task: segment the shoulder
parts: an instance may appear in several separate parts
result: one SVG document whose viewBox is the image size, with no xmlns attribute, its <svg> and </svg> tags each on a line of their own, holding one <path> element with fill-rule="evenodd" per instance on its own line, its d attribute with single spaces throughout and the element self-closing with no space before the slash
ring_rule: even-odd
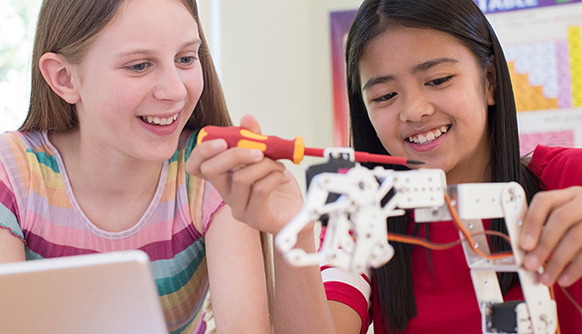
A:
<svg viewBox="0 0 582 334">
<path fill-rule="evenodd" d="M 19 153 L 24 153 L 28 147 L 27 133 L 15 132 L 6 132 L 1 134 L 0 135 L 0 158 L 4 158 L 8 155 L 15 155 Z"/>
<path fill-rule="evenodd" d="M 548 146 L 538 145 L 534 152 L 528 167 L 540 178 L 543 183 L 547 186 L 548 190 L 562 188 L 577 185 L 582 185 L 582 148 L 552 147 Z"/>
<path fill-rule="evenodd" d="M 43 161 L 49 157 L 53 157 L 54 155 L 46 140 L 46 134 L 39 132 L 7 132 L 0 135 L 0 159 L 7 168 L 11 166 L 18 166 L 21 168 L 28 164 L 23 164 L 24 162 L 39 161 Z"/>
<path fill-rule="evenodd" d="M 13 153 L 30 151 L 37 152 L 45 152 L 46 154 L 53 155 L 52 150 L 47 146 L 46 133 L 38 132 L 18 132 L 7 132 L 0 134 L 0 148 L 4 150 L 9 147 Z"/>
<path fill-rule="evenodd" d="M 191 152 L 196 145 L 199 130 L 184 130 L 180 137 L 175 158 L 177 169 L 178 185 L 184 184 L 190 213 L 190 217 L 196 229 L 201 234 L 204 236 L 215 214 L 224 204 L 220 195 L 216 189 L 210 183 L 203 179 L 187 174 L 185 171 L 184 165 L 190 156 Z M 172 159 L 170 163 L 175 162 Z M 182 175 L 185 177 L 181 180 Z"/>
<path fill-rule="evenodd" d="M 28 147 L 32 147 L 42 145 L 46 143 L 45 137 L 46 133 L 37 131 L 33 132 L 28 132 L 11 131 L 0 134 L 0 138 L 7 142 L 18 142 Z"/>
</svg>

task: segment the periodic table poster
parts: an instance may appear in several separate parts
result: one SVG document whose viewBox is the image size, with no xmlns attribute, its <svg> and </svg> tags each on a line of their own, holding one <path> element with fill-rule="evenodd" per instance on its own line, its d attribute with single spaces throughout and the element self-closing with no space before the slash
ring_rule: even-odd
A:
<svg viewBox="0 0 582 334">
<path fill-rule="evenodd" d="M 581 35 L 582 17 L 582 0 L 474 0 L 486 15 L 494 28 L 504 49 L 510 70 L 517 105 L 520 136 L 520 151 L 524 155 L 532 151 L 537 144 L 582 147 L 582 39 Z M 355 10 L 351 11 L 332 12 L 330 16 L 331 22 L 332 56 L 334 95 L 334 145 L 347 145 L 347 97 L 345 91 L 345 67 L 343 59 L 343 47 Z"/>
<path fill-rule="evenodd" d="M 582 147 L 582 39 L 581 35 L 582 15 L 582 1 L 578 0 L 565 1 L 551 0 L 513 0 L 509 1 L 491 0 L 479 0 L 481 8 L 486 13 L 499 38 L 504 49 L 510 70 L 518 112 L 520 135 L 520 149 L 522 154 L 530 152 L 538 144 Z M 513 6 L 502 6 L 511 2 Z"/>
</svg>

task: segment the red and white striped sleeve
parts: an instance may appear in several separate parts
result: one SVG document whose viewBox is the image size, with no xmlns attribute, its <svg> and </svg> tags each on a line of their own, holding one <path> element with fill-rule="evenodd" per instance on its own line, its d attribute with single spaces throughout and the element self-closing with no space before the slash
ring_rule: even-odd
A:
<svg viewBox="0 0 582 334">
<path fill-rule="evenodd" d="M 356 311 L 362 320 L 362 328 L 361 333 L 365 334 L 371 321 L 369 310 L 371 306 L 371 271 L 369 268 L 366 272 L 359 274 L 352 272 L 326 264 L 321 264 L 320 268 L 326 294 L 328 300 L 340 302 L 350 307 Z M 320 236 L 320 240 L 323 242 L 324 230 Z"/>
</svg>

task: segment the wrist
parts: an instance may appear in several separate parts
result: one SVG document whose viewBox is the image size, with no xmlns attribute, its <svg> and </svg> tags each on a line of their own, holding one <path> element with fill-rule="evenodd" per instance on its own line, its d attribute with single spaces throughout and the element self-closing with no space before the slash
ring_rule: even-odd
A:
<svg viewBox="0 0 582 334">
<path fill-rule="evenodd" d="M 292 248 L 299 248 L 305 250 L 306 252 L 310 252 L 314 251 L 316 243 L 317 245 L 319 240 L 316 240 L 315 233 L 315 225 L 313 222 L 309 222 L 297 233 L 296 237 L 296 241 Z M 278 233 L 273 235 L 275 239 L 278 235 Z"/>
</svg>

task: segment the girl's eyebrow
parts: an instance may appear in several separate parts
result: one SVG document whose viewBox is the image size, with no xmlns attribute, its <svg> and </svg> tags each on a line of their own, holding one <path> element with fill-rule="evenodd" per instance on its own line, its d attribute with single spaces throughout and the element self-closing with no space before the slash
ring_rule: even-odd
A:
<svg viewBox="0 0 582 334">
<path fill-rule="evenodd" d="M 395 80 L 395 76 L 391 75 L 387 75 L 383 76 L 380 76 L 372 78 L 366 82 L 362 89 L 362 91 L 364 91 L 372 86 L 377 84 L 381 84 L 392 80 Z"/>
<path fill-rule="evenodd" d="M 147 55 L 154 55 L 160 52 L 157 51 L 157 50 L 141 48 L 129 48 L 131 49 L 124 50 L 120 52 L 115 54 L 115 57 L 124 57 L 124 56 L 140 54 Z M 183 44 L 180 49 L 183 49 L 193 45 L 199 45 L 202 43 L 200 39 L 196 38 Z"/>
<path fill-rule="evenodd" d="M 425 71 L 433 67 L 443 63 L 458 63 L 458 60 L 450 58 L 444 57 L 432 59 L 417 65 L 413 67 L 411 73 L 414 74 L 423 71 Z M 372 78 L 366 82 L 362 89 L 363 92 L 370 87 L 374 85 L 384 83 L 395 79 L 395 75 L 383 75 L 385 76 L 380 76 Z"/>
<path fill-rule="evenodd" d="M 444 63 L 458 63 L 458 60 L 450 58 L 445 57 L 441 57 L 441 58 L 432 59 L 430 60 L 417 65 L 411 70 L 412 74 L 414 74 L 418 72 L 425 71 L 437 65 Z"/>
</svg>

